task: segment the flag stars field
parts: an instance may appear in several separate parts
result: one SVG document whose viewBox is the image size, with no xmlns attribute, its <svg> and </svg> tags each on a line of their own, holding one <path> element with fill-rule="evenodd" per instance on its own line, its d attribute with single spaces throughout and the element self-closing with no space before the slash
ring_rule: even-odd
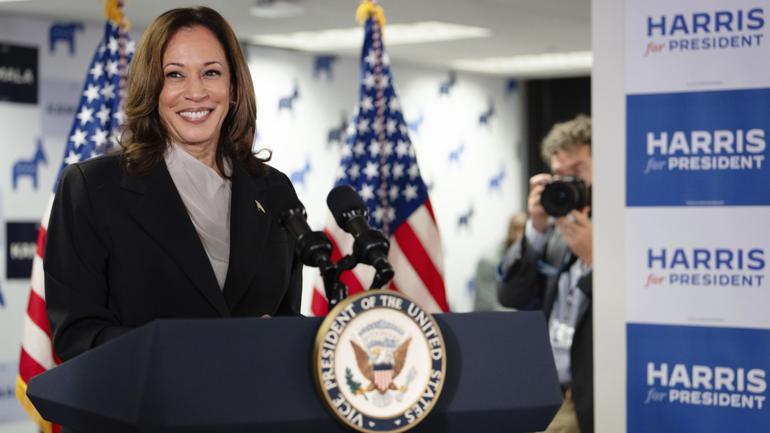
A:
<svg viewBox="0 0 770 433">
<path fill-rule="evenodd" d="M 366 151 L 365 150 L 365 145 L 363 141 L 358 141 L 355 146 L 353 151 L 354 151 L 355 156 L 359 157 L 365 155 Z"/>
<path fill-rule="evenodd" d="M 366 202 L 375 198 L 373 187 L 369 184 L 363 184 L 359 192 L 360 195 Z"/>
<path fill-rule="evenodd" d="M 70 138 L 70 140 L 74 147 L 79 147 L 83 145 L 86 141 L 86 137 L 87 135 L 86 131 L 76 128 L 74 133 L 73 134 Z"/>
<path fill-rule="evenodd" d="M 348 176 L 352 179 L 357 179 L 360 175 L 360 168 L 357 164 L 353 164 L 349 169 L 348 172 Z M 343 174 L 344 172 L 344 166 L 343 168 Z"/>
<path fill-rule="evenodd" d="M 91 122 L 93 115 L 93 109 L 88 108 L 87 106 L 82 106 L 80 111 L 78 112 L 77 117 L 79 121 L 81 126 L 83 126 L 90 122 Z"/>
<path fill-rule="evenodd" d="M 118 65 L 117 61 L 110 60 L 112 61 L 108 61 L 106 67 L 106 71 L 109 77 L 113 77 L 114 75 L 118 74 Z"/>
<path fill-rule="evenodd" d="M 372 89 L 375 85 L 375 80 L 376 82 L 374 75 L 370 73 L 367 73 L 367 74 L 363 81 L 363 86 L 364 86 L 368 89 Z"/>
<path fill-rule="evenodd" d="M 107 133 L 104 130 L 100 129 L 96 129 L 94 133 L 91 137 L 91 140 L 94 144 L 94 146 L 98 147 L 102 146 L 107 143 L 108 139 Z"/>
<path fill-rule="evenodd" d="M 101 125 L 103 126 L 109 122 L 110 118 L 111 111 L 109 107 L 106 105 L 102 105 L 101 109 L 100 110 L 96 115 L 96 116 L 99 120 Z"/>
<path fill-rule="evenodd" d="M 366 175 L 367 179 L 371 179 L 377 177 L 379 173 L 378 167 L 376 163 L 369 161 L 366 166 L 364 170 L 364 174 Z"/>
<path fill-rule="evenodd" d="M 371 97 L 365 97 L 364 99 L 363 97 L 361 104 L 361 108 L 364 112 L 368 112 L 374 108 L 373 102 Z"/>
<path fill-rule="evenodd" d="M 100 78 L 104 73 L 104 65 L 100 62 L 98 62 L 94 64 L 94 65 L 90 70 L 89 72 L 92 76 L 94 80 L 99 80 Z"/>
<path fill-rule="evenodd" d="M 103 97 L 108 100 L 113 99 L 115 96 L 115 86 L 112 84 L 106 84 L 102 89 L 100 92 Z"/>
<path fill-rule="evenodd" d="M 92 103 L 91 102 L 99 97 L 99 87 L 95 85 L 91 84 L 89 84 L 87 90 L 83 92 L 83 94 L 87 99 L 88 103 Z"/>
</svg>

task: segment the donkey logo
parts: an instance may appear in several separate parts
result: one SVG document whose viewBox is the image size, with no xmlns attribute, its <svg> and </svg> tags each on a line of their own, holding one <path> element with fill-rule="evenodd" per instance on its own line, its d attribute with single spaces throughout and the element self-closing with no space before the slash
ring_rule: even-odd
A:
<svg viewBox="0 0 770 433">
<path fill-rule="evenodd" d="M 47 164 L 46 156 L 43 147 L 42 140 L 38 137 L 36 151 L 31 160 L 20 160 L 14 163 L 12 172 L 12 181 L 13 189 L 16 190 L 19 178 L 25 176 L 27 176 L 31 178 L 34 189 L 38 190 L 38 164 L 40 163 Z"/>
</svg>

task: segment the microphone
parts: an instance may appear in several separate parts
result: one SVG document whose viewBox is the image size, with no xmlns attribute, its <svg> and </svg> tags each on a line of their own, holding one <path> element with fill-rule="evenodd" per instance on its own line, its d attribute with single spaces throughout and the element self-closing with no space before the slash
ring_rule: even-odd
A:
<svg viewBox="0 0 770 433">
<path fill-rule="evenodd" d="M 389 242 L 381 232 L 370 228 L 367 219 L 368 214 L 366 206 L 362 199 L 350 185 L 341 185 L 332 189 L 327 197 L 327 204 L 338 226 L 354 237 L 353 254 L 357 261 L 374 267 L 376 271 L 375 279 L 372 283 L 372 288 L 380 288 L 393 278 L 394 272 L 387 258 L 389 247 Z"/>
<path fill-rule="evenodd" d="M 332 266 L 331 260 L 332 244 L 323 232 L 319 231 L 313 232 L 306 221 L 307 215 L 305 209 L 292 189 L 285 185 L 276 185 L 274 193 L 270 195 L 269 208 L 276 218 L 280 225 L 286 228 L 295 240 L 301 262 L 306 266 L 317 267 L 323 270 Z"/>
</svg>

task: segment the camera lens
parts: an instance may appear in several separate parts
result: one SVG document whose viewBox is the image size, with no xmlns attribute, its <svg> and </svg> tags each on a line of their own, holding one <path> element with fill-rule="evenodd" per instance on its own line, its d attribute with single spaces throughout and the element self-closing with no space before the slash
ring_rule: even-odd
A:
<svg viewBox="0 0 770 433">
<path fill-rule="evenodd" d="M 565 215 L 575 208 L 580 195 L 572 183 L 558 181 L 554 181 L 545 187 L 541 196 L 541 202 L 547 214 L 557 217 L 560 217 Z"/>
<path fill-rule="evenodd" d="M 555 200 L 556 198 L 556 203 L 561 206 L 569 202 L 569 199 L 570 195 L 567 191 L 563 190 L 557 190 Z"/>
</svg>

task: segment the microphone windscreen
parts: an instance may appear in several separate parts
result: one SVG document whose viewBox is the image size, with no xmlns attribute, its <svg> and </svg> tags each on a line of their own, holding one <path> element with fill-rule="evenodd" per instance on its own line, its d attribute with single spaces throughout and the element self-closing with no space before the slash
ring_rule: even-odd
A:
<svg viewBox="0 0 770 433">
<path fill-rule="evenodd" d="M 327 204 L 338 226 L 344 229 L 350 217 L 350 211 L 357 211 L 362 214 L 366 212 L 366 206 L 362 199 L 354 189 L 348 185 L 339 185 L 331 190 L 327 197 Z"/>
</svg>

